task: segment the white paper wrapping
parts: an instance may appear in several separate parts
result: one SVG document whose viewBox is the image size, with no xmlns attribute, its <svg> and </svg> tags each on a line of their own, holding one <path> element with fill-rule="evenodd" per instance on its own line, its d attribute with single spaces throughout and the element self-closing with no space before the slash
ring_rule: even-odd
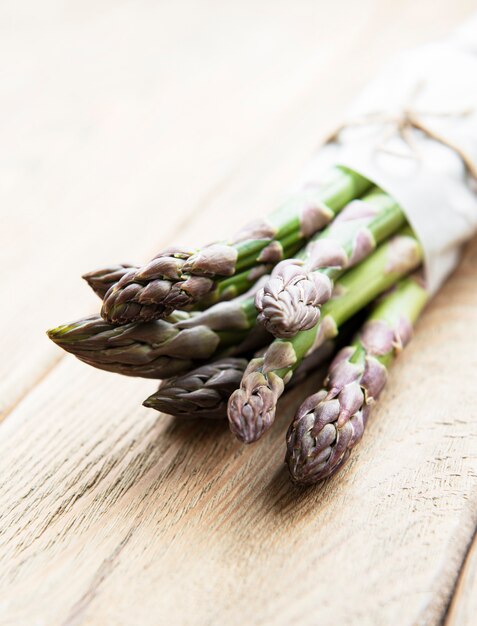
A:
<svg viewBox="0 0 477 626">
<path fill-rule="evenodd" d="M 406 107 L 428 126 L 464 149 L 473 162 L 477 164 L 477 16 L 446 41 L 426 45 L 402 54 L 387 66 L 352 105 L 345 120 L 351 124 L 341 132 L 339 143 L 326 144 L 311 162 L 301 182 L 316 180 L 322 171 L 332 165 L 341 164 L 353 169 L 372 180 L 395 198 L 404 210 L 424 249 L 426 277 L 429 290 L 434 293 L 458 262 L 462 244 L 477 232 L 477 182 L 469 177 L 462 160 L 454 151 L 415 129 L 411 130 L 413 148 L 400 138 L 395 124 L 390 122 L 353 126 L 352 122 L 371 114 L 389 114 L 389 118 L 399 116 Z"/>
</svg>

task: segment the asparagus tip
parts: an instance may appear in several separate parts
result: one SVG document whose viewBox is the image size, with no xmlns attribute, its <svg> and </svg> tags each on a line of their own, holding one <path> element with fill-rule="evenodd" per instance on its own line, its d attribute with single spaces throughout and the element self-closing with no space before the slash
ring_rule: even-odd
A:
<svg viewBox="0 0 477 626">
<path fill-rule="evenodd" d="M 240 388 L 231 395 L 228 406 L 228 416 L 230 429 L 237 439 L 248 444 L 252 443 L 261 438 L 274 422 L 277 402 L 284 389 L 284 382 L 280 377 L 272 373 L 265 374 L 255 369 L 256 363 L 252 361 L 245 373 Z"/>
<path fill-rule="evenodd" d="M 329 278 L 322 274 L 310 272 L 299 260 L 291 259 L 278 264 L 275 268 L 268 283 L 256 293 L 256 306 L 259 312 L 258 320 L 274 337 L 287 338 L 293 337 L 300 331 L 310 329 L 318 323 L 320 315 L 320 306 L 330 298 L 332 289 L 332 284 Z"/>
<path fill-rule="evenodd" d="M 47 330 L 46 333 L 49 339 L 55 343 L 60 344 L 62 340 L 67 333 L 73 329 L 73 326 L 69 324 L 65 324 Z"/>
</svg>

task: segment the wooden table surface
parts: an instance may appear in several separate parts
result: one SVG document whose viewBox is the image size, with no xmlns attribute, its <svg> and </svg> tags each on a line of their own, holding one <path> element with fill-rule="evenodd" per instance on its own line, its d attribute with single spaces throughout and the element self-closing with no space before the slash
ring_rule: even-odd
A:
<svg viewBox="0 0 477 626">
<path fill-rule="evenodd" d="M 222 236 L 277 204 L 321 137 L 341 115 L 349 99 L 396 50 L 444 35 L 477 7 L 472 0 L 313 0 L 136 2 L 27 0 L 1 4 L 0 229 L 1 324 L 0 355 L 0 624 L 22 626 L 290 625 L 423 625 L 470 626 L 477 623 L 477 241 L 468 247 L 464 260 L 423 316 L 412 344 L 393 369 L 388 386 L 358 450 L 340 475 L 306 491 L 290 486 L 283 464 L 285 430 L 301 397 L 320 385 L 319 373 L 284 397 L 275 429 L 257 445 L 244 447 L 232 438 L 224 424 L 181 423 L 140 406 L 155 382 L 127 379 L 88 368 L 47 341 L 45 329 L 95 311 L 99 303 L 79 278 L 81 273 L 112 261 L 144 261 L 167 243 L 205 242 Z"/>
</svg>

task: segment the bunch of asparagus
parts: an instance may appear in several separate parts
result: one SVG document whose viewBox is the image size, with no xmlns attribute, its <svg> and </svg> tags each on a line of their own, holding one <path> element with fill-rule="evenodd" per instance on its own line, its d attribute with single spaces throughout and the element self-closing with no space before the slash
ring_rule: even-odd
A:
<svg viewBox="0 0 477 626">
<path fill-rule="evenodd" d="M 412 326 L 426 302 L 426 292 L 415 273 L 422 261 L 422 249 L 395 200 L 354 171 L 336 166 L 319 186 L 308 186 L 264 220 L 248 225 L 230 240 L 196 248 L 166 248 L 144 266 L 116 265 L 85 274 L 84 279 L 102 300 L 101 313 L 49 330 L 48 335 L 55 343 L 92 367 L 126 375 L 162 379 L 158 391 L 145 400 L 144 405 L 177 417 L 228 418 L 231 431 L 243 443 L 254 443 L 271 427 L 275 419 L 277 403 L 286 386 L 301 379 L 329 357 L 345 323 L 376 301 L 368 319 L 350 346 L 342 348 L 332 362 L 324 388 L 303 402 L 287 434 L 287 460 L 293 482 L 307 485 L 327 477 L 342 466 L 361 437 L 371 408 L 385 385 L 388 365 L 411 337 Z"/>
</svg>

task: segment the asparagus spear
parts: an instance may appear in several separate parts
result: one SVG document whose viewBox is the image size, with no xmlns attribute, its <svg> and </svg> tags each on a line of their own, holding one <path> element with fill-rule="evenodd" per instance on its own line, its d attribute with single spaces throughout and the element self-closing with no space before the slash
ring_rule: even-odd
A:
<svg viewBox="0 0 477 626">
<path fill-rule="evenodd" d="M 340 469 L 349 457 L 352 450 L 362 437 L 372 405 L 378 398 L 387 381 L 387 368 L 411 338 L 413 325 L 427 301 L 427 292 L 413 277 L 401 281 L 395 290 L 381 300 L 351 346 L 341 349 L 331 365 L 324 389 L 306 399 L 300 407 L 288 431 L 286 460 L 292 480 L 297 484 L 309 485 L 333 474 Z"/>
<path fill-rule="evenodd" d="M 322 321 L 309 330 L 301 331 L 289 340 L 276 339 L 269 347 L 264 357 L 253 359 L 249 364 L 242 379 L 240 389 L 236 390 L 229 400 L 228 415 L 231 430 L 237 438 L 246 443 L 250 443 L 259 439 L 274 422 L 277 401 L 282 394 L 285 386 L 304 357 L 318 347 L 324 340 L 336 336 L 338 329 L 344 322 L 394 284 L 403 276 L 417 267 L 422 259 L 422 250 L 410 228 L 406 227 L 396 236 L 381 246 L 359 265 L 349 271 L 337 282 L 335 290 L 336 296 L 322 306 Z"/>
<path fill-rule="evenodd" d="M 232 242 L 213 244 L 198 250 L 170 248 L 162 252 L 146 265 L 122 277 L 120 281 L 109 289 L 103 302 L 102 315 L 105 320 L 116 323 L 124 323 L 162 318 L 175 309 L 187 307 L 199 301 L 214 289 L 219 278 L 233 275 L 249 269 L 258 263 L 275 263 L 283 258 L 283 251 L 303 241 L 328 223 L 346 203 L 362 194 L 371 184 L 368 180 L 345 168 L 338 167 L 333 169 L 328 180 L 318 189 L 309 188 L 274 212 L 264 221 L 255 222 L 239 232 Z"/>
<path fill-rule="evenodd" d="M 232 298 L 241 294 L 253 286 L 257 279 L 271 271 L 275 263 L 288 256 L 297 252 L 300 246 L 300 242 L 294 241 L 284 243 L 275 241 L 266 248 L 256 260 L 263 262 L 227 278 L 219 278 L 214 281 L 206 277 L 194 276 L 184 277 L 183 281 L 174 282 L 168 279 L 151 280 L 142 290 L 138 288 L 137 278 L 139 273 L 144 271 L 139 268 L 133 268 L 123 274 L 117 282 L 106 293 L 104 297 L 103 309 L 109 307 L 113 299 L 121 308 L 124 302 L 131 319 L 137 317 L 136 321 L 147 321 L 150 317 L 151 305 L 155 312 L 152 319 L 169 315 L 173 310 L 189 308 L 197 302 L 197 308 L 206 308 L 215 303 Z M 138 293 L 138 302 L 128 301 L 134 290 Z M 159 292 L 165 294 L 161 302 L 153 303 Z M 133 311 L 139 311 L 137 316 Z M 100 269 L 96 274 L 102 273 Z"/>
<path fill-rule="evenodd" d="M 187 373 L 162 382 L 157 392 L 153 394 L 144 401 L 144 406 L 178 417 L 209 419 L 227 418 L 227 402 L 231 394 L 239 385 L 248 363 L 246 359 L 228 357 L 208 364 L 202 365 Z M 319 367 L 330 355 L 332 351 L 332 342 L 326 342 L 321 348 L 305 359 L 293 377 L 293 383 L 298 382 L 311 371 Z"/>
<path fill-rule="evenodd" d="M 99 297 L 103 299 L 108 290 L 135 266 L 128 264 L 119 264 L 117 265 L 110 266 L 86 273 L 82 277 Z"/>
<path fill-rule="evenodd" d="M 189 313 L 177 311 L 167 320 L 158 320 L 140 324 L 134 323 L 118 327 L 107 323 L 96 315 L 49 330 L 48 335 L 55 343 L 81 360 L 97 368 L 126 375 L 150 378 L 167 378 L 192 369 L 196 363 L 213 357 L 225 350 L 248 351 L 263 345 L 263 336 L 251 332 L 256 320 L 253 295 L 217 304 L 205 311 Z"/>
<path fill-rule="evenodd" d="M 162 383 L 158 391 L 146 399 L 143 405 L 178 417 L 188 417 L 217 419 L 226 417 L 227 400 L 239 383 L 248 362 L 247 360 L 229 357 L 201 366 L 182 376 L 175 377 Z"/>
<path fill-rule="evenodd" d="M 218 280 L 215 287 L 200 303 L 200 308 L 206 308 L 222 300 L 228 300 L 242 294 L 253 286 L 258 279 L 273 270 L 273 263 L 261 263 L 230 277 Z M 93 270 L 81 276 L 102 300 L 110 288 L 128 274 L 139 271 L 139 267 L 131 264 L 119 264 Z M 284 249 L 281 243 L 276 242 L 273 255 L 275 262 L 288 257 L 299 251 L 301 244 L 297 242 L 288 245 L 286 241 Z"/>
<path fill-rule="evenodd" d="M 201 308 L 206 308 L 220 301 L 232 299 L 250 289 L 257 280 L 274 269 L 272 264 L 260 264 L 233 276 L 232 277 L 220 280 L 216 283 L 216 287 L 200 302 Z M 138 266 L 127 264 L 119 264 L 102 268 L 86 273 L 82 277 L 96 294 L 102 299 L 111 287 L 132 271 L 138 271 Z M 296 249 L 292 248 L 288 251 L 284 251 L 284 256 L 294 250 L 296 253 Z"/>
<path fill-rule="evenodd" d="M 320 308 L 331 296 L 334 281 L 347 269 L 357 264 L 369 255 L 379 244 L 405 224 L 405 217 L 399 206 L 389 195 L 375 187 L 359 200 L 354 200 L 344 208 L 328 228 L 313 238 L 302 252 L 296 257 L 279 262 L 273 270 L 270 279 L 256 295 L 256 306 L 259 312 L 258 319 L 270 333 L 279 338 L 293 337 L 298 331 L 310 329 L 318 322 L 320 315 Z"/>
</svg>

